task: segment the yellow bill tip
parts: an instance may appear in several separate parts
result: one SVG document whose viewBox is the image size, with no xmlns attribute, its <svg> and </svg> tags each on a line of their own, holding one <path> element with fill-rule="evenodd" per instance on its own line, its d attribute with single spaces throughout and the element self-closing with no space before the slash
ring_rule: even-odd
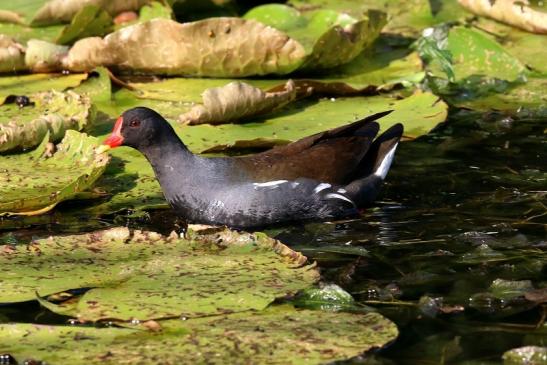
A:
<svg viewBox="0 0 547 365">
<path fill-rule="evenodd" d="M 96 148 L 95 152 L 98 154 L 104 153 L 105 152 L 111 149 L 112 148 L 108 145 L 103 144 Z"/>
</svg>

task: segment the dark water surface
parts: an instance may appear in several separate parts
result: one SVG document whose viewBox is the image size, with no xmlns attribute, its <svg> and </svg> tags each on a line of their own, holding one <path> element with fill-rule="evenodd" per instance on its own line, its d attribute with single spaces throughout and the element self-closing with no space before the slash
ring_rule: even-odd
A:
<svg viewBox="0 0 547 365">
<path fill-rule="evenodd" d="M 338 284 L 353 295 L 357 302 L 379 311 L 399 325 L 400 336 L 396 342 L 375 354 L 351 360 L 347 363 L 386 364 L 499 364 L 504 351 L 524 345 L 547 346 L 547 327 L 544 323 L 547 312 L 545 299 L 547 284 L 547 131 L 544 119 L 522 115 L 515 119 L 494 113 L 483 115 L 460 111 L 452 113 L 448 121 L 431 134 L 416 141 L 401 145 L 377 207 L 366 212 L 360 219 L 333 223 L 313 223 L 273 229 L 268 232 L 317 261 L 326 282 Z M 112 219 L 96 220 L 70 218 L 55 212 L 47 223 L 43 218 L 25 229 L 12 230 L 28 224 L 24 222 L 0 222 L 0 243 L 21 242 L 37 236 L 103 228 L 120 222 Z M 36 303 L 0 307 L 0 321 L 12 320 L 45 323 L 66 323 L 66 318 L 43 312 Z M 544 300 L 530 300 L 534 296 L 512 295 L 506 291 L 489 292 L 489 288 L 496 279 L 510 280 L 509 286 L 533 286 Z M 172 226 L 165 213 L 154 214 L 149 222 L 129 222 L 135 226 L 164 232 Z"/>
</svg>

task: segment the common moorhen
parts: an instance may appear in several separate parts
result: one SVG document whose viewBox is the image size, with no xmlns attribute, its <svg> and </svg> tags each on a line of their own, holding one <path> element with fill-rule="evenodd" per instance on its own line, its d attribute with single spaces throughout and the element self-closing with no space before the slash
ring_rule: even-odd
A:
<svg viewBox="0 0 547 365">
<path fill-rule="evenodd" d="M 109 147 L 128 146 L 139 150 L 150 162 L 158 179 L 166 199 L 178 214 L 190 222 L 225 225 L 240 228 L 263 226 L 276 223 L 299 220 L 338 218 L 352 215 L 373 202 L 392 162 L 397 145 L 403 133 L 403 125 L 395 124 L 375 140 L 379 127 L 375 120 L 385 116 L 389 111 L 375 114 L 354 123 L 310 136 L 295 142 L 260 153 L 241 157 L 207 157 L 196 155 L 189 151 L 166 120 L 150 108 L 138 107 L 126 111 L 116 122 L 112 133 L 103 143 Z"/>
</svg>

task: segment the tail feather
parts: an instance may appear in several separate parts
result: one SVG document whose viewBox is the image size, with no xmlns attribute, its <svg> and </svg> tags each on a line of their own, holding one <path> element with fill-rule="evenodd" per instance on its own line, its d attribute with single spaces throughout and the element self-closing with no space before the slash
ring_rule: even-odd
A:
<svg viewBox="0 0 547 365">
<path fill-rule="evenodd" d="M 367 206 L 373 203 L 380 190 L 382 184 L 387 175 L 395 154 L 396 149 L 404 131 L 402 124 L 396 124 L 379 136 L 372 144 L 357 170 L 357 174 L 353 180 L 344 188 L 348 194 L 358 207 L 362 207 Z"/>
</svg>

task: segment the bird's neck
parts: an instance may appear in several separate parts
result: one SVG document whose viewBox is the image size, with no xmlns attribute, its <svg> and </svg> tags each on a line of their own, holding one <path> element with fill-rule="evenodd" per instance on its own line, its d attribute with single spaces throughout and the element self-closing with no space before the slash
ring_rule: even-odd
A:
<svg viewBox="0 0 547 365">
<path fill-rule="evenodd" d="M 139 151 L 145 156 L 152 166 L 159 181 L 162 186 L 166 183 L 167 175 L 171 178 L 177 178 L 177 175 L 186 173 L 192 169 L 196 162 L 197 157 L 186 147 L 174 132 L 172 133 L 164 133 L 156 139 L 154 143 L 149 144 L 139 147 Z"/>
</svg>

